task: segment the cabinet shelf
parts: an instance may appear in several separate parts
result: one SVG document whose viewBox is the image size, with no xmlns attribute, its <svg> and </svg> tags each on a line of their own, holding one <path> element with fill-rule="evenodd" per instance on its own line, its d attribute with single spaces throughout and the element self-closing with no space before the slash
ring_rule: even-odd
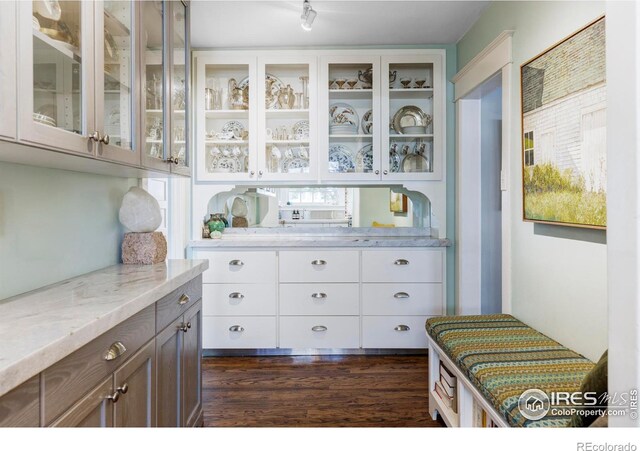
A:
<svg viewBox="0 0 640 451">
<path fill-rule="evenodd" d="M 373 89 L 329 89 L 330 99 L 373 99 Z"/>
<path fill-rule="evenodd" d="M 391 93 L 415 92 L 433 92 L 433 88 L 392 88 L 388 90 Z"/>
<path fill-rule="evenodd" d="M 308 144 L 311 142 L 308 140 L 267 140 L 266 143 L 267 145 L 276 144 Z"/>
<path fill-rule="evenodd" d="M 249 110 L 205 110 L 205 117 L 210 118 L 230 118 L 228 119 L 237 118 L 247 118 L 249 114 Z"/>
<path fill-rule="evenodd" d="M 358 140 L 365 139 L 369 140 L 373 139 L 373 135 L 369 134 L 331 134 L 333 135 L 329 135 L 329 139 L 353 140 Z M 402 135 L 405 136 L 407 135 Z"/>
<path fill-rule="evenodd" d="M 206 140 L 204 141 L 206 145 L 235 145 L 242 144 L 246 145 L 250 142 L 247 140 Z"/>
<path fill-rule="evenodd" d="M 51 38 L 39 30 L 33 29 L 33 36 L 37 38 L 42 43 L 50 47 L 52 47 L 57 51 L 68 58 L 78 63 L 82 63 L 82 59 L 79 48 L 74 47 L 69 45 L 61 41 L 56 40 Z"/>
<path fill-rule="evenodd" d="M 104 9 L 104 23 L 105 27 L 109 32 L 112 36 L 118 36 L 125 37 L 130 36 L 130 32 L 129 28 L 125 25 L 108 11 Z"/>
<path fill-rule="evenodd" d="M 267 117 L 271 116 L 272 117 L 287 118 L 306 117 L 309 113 L 309 109 L 285 109 L 277 110 L 266 110 L 265 113 Z"/>
<path fill-rule="evenodd" d="M 428 138 L 432 138 L 435 136 L 432 134 L 394 134 L 389 136 L 390 139 L 403 139 Z"/>
</svg>

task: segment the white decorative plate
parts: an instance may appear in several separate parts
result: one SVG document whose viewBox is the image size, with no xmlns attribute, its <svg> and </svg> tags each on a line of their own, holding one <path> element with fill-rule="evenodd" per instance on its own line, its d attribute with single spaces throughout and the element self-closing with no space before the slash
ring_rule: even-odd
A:
<svg viewBox="0 0 640 451">
<path fill-rule="evenodd" d="M 241 139 L 244 131 L 245 130 L 244 126 L 241 122 L 237 121 L 229 121 L 224 125 L 222 129 L 222 133 L 232 133 L 236 139 Z"/>
<path fill-rule="evenodd" d="M 355 167 L 352 150 L 344 145 L 336 144 L 338 145 L 331 145 L 329 149 L 328 168 L 330 173 L 352 173 L 355 171 Z"/>
<path fill-rule="evenodd" d="M 372 144 L 367 144 L 359 150 L 356 156 L 356 172 L 369 173 L 373 171 L 373 148 Z"/>
<path fill-rule="evenodd" d="M 351 105 L 344 103 L 335 103 L 330 106 L 329 111 L 330 120 L 329 121 L 331 134 L 357 134 L 359 121 L 359 117 L 355 109 Z"/>
<path fill-rule="evenodd" d="M 361 123 L 361 128 L 363 133 L 368 135 L 372 134 L 373 130 L 373 110 L 369 110 L 363 115 Z"/>
<path fill-rule="evenodd" d="M 300 141 L 309 139 L 310 127 L 308 120 L 302 120 L 295 123 L 292 128 L 293 132 L 293 138 Z"/>
</svg>

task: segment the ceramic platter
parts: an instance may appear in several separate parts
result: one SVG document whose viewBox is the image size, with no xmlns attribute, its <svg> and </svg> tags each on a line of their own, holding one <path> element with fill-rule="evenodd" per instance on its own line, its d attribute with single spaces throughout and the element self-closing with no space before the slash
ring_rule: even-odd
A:
<svg viewBox="0 0 640 451">
<path fill-rule="evenodd" d="M 356 155 L 356 172 L 369 173 L 373 171 L 373 148 L 372 144 L 367 144 L 358 151 Z"/>
<path fill-rule="evenodd" d="M 395 151 L 390 150 L 389 157 L 389 169 L 391 173 L 396 173 L 400 172 L 401 164 L 402 157 Z"/>
<path fill-rule="evenodd" d="M 331 145 L 329 149 L 329 165 L 328 163 L 329 172 L 334 173 L 353 173 L 355 170 L 355 163 L 354 163 L 352 150 L 344 145 L 337 144 L 335 145 Z"/>
<path fill-rule="evenodd" d="M 368 110 L 363 116 L 361 122 L 361 128 L 363 133 L 369 135 L 371 135 L 373 131 L 373 112 L 372 110 Z"/>
<path fill-rule="evenodd" d="M 309 169 L 309 160 L 301 157 L 283 158 L 282 165 L 282 173 L 307 173 Z"/>
<path fill-rule="evenodd" d="M 355 109 L 351 105 L 344 103 L 333 103 L 329 109 L 329 114 L 330 134 L 357 134 L 359 121 L 359 117 Z"/>
<path fill-rule="evenodd" d="M 244 131 L 245 130 L 244 126 L 241 122 L 237 121 L 230 121 L 223 125 L 222 133 L 232 133 L 236 139 L 241 139 Z"/>
<path fill-rule="evenodd" d="M 210 166 L 210 172 L 221 173 L 233 173 L 242 172 L 243 168 L 241 162 L 237 159 L 233 157 L 222 156 L 218 158 L 212 158 Z"/>
<path fill-rule="evenodd" d="M 280 89 L 286 87 L 279 78 L 271 74 L 267 73 L 264 77 L 268 80 L 272 80 L 271 91 L 272 97 L 270 102 L 264 106 L 268 109 L 278 109 L 277 102 L 278 97 L 277 94 Z M 243 90 L 249 83 L 249 77 L 245 77 L 239 82 L 238 87 Z"/>
<path fill-rule="evenodd" d="M 293 134 L 293 139 L 300 141 L 309 139 L 310 127 L 308 120 L 302 120 L 295 123 L 292 128 Z"/>
<path fill-rule="evenodd" d="M 392 122 L 392 126 L 394 131 L 399 134 L 416 133 L 426 133 L 427 127 L 431 124 L 432 120 L 431 116 L 427 114 L 419 107 L 412 105 L 407 105 L 398 110 L 393 117 Z"/>
</svg>

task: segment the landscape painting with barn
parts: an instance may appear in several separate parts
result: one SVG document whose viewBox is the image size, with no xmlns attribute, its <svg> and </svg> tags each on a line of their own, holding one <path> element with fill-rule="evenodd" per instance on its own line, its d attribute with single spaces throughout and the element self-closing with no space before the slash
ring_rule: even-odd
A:
<svg viewBox="0 0 640 451">
<path fill-rule="evenodd" d="M 522 95 L 523 157 L 523 220 L 596 228 L 606 228 L 606 100 L 605 19 L 598 20 L 521 67 Z"/>
</svg>

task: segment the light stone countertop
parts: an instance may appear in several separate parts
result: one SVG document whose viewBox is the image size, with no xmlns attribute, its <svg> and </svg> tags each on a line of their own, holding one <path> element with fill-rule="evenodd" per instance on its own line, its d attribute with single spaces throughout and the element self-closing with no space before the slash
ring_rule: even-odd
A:
<svg viewBox="0 0 640 451">
<path fill-rule="evenodd" d="M 158 300 L 208 269 L 208 260 L 169 260 L 164 263 L 153 265 L 116 265 L 57 283 L 40 289 L 0 301 L 0 397 L 6 393 Z"/>
</svg>

